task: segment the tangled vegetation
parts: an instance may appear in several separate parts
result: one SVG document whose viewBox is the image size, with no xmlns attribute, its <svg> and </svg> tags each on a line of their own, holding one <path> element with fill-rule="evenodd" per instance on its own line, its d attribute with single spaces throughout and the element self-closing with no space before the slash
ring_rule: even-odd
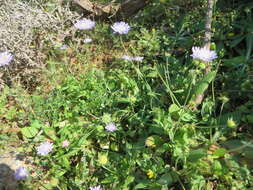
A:
<svg viewBox="0 0 253 190">
<path fill-rule="evenodd" d="M 240 1 L 218 0 L 214 6 L 210 50 L 198 48 L 204 44 L 207 0 L 183 0 L 177 1 L 155 0 L 132 18 L 121 22 L 94 22 L 87 19 L 72 22 L 60 27 L 63 33 L 76 26 L 76 31 L 59 42 L 49 41 L 40 49 L 44 65 L 36 75 L 36 84 L 32 84 L 33 80 L 23 83 L 18 80 L 13 80 L 1 88 L 0 103 L 1 122 L 0 135 L 0 148 L 5 149 L 13 145 L 26 162 L 22 168 L 14 172 L 14 177 L 19 180 L 18 189 L 93 190 L 182 190 L 251 190 L 253 186 L 253 127 L 253 95 L 252 73 L 253 53 L 253 4 L 250 0 Z M 11 70 L 15 65 L 15 51 L 7 47 L 0 50 L 9 50 L 13 55 L 13 61 L 7 66 L 1 66 L 1 75 L 11 78 Z M 59 6 L 53 1 L 47 2 L 44 6 L 45 15 L 52 5 Z M 197 103 L 195 98 L 202 94 L 204 99 Z M 55 34 L 52 28 L 46 32 Z M 75 7 L 72 15 L 77 15 Z"/>
</svg>

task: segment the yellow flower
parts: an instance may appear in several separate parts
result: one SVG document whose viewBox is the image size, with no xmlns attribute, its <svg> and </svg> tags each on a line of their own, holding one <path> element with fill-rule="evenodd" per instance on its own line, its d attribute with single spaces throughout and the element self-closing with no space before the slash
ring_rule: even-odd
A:
<svg viewBox="0 0 253 190">
<path fill-rule="evenodd" d="M 98 157 L 98 162 L 102 165 L 103 165 L 107 164 L 108 160 L 108 158 L 106 154 L 99 154 Z"/>
<path fill-rule="evenodd" d="M 150 179 L 155 177 L 155 175 L 153 171 L 149 169 L 146 174 L 147 174 L 148 178 Z"/>
<path fill-rule="evenodd" d="M 145 141 L 145 145 L 150 148 L 154 148 L 161 145 L 163 142 L 162 138 L 156 135 L 151 135 L 153 136 L 149 136 Z"/>
</svg>

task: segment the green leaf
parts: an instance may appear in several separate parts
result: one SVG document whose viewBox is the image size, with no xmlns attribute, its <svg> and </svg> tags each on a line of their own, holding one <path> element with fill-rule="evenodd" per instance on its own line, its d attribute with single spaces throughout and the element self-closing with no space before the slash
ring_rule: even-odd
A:
<svg viewBox="0 0 253 190">
<path fill-rule="evenodd" d="M 230 47 L 232 48 L 239 44 L 246 36 L 244 35 L 242 36 L 240 36 L 234 40 L 230 43 Z"/>
<path fill-rule="evenodd" d="M 222 168 L 223 168 L 221 164 L 218 160 L 215 160 L 213 164 L 213 169 L 215 174 L 218 175 L 222 175 Z"/>
<path fill-rule="evenodd" d="M 126 188 L 129 184 L 133 182 L 135 178 L 132 176 L 127 176 L 127 177 L 125 180 L 124 185 Z"/>
<path fill-rule="evenodd" d="M 38 120 L 36 120 L 32 122 L 30 127 L 40 129 L 41 127 L 41 125 Z"/>
<path fill-rule="evenodd" d="M 172 104 L 169 108 L 169 112 L 171 116 L 174 120 L 178 120 L 180 116 L 180 110 L 181 110 L 176 104 Z"/>
<path fill-rule="evenodd" d="M 21 131 L 22 135 L 26 137 L 27 138 L 31 138 L 35 136 L 37 135 L 35 134 L 37 134 L 39 130 L 37 128 L 29 127 L 24 127 L 26 128 L 22 128 Z"/>
<path fill-rule="evenodd" d="M 137 184 L 134 188 L 134 190 L 138 189 L 142 189 L 147 187 L 148 184 L 146 183 L 141 183 Z"/>
<path fill-rule="evenodd" d="M 253 34 L 252 33 L 248 33 L 250 34 L 247 34 L 246 39 L 246 44 L 247 48 L 246 59 L 247 61 L 249 59 L 252 51 L 253 39 Z"/>
<path fill-rule="evenodd" d="M 53 140 L 56 140 L 57 139 L 55 131 L 52 127 L 44 127 L 43 129 L 45 134 L 50 138 Z"/>
<path fill-rule="evenodd" d="M 197 149 L 199 150 L 194 150 L 190 152 L 190 154 L 188 158 L 188 161 L 193 162 L 199 161 L 198 160 L 206 155 L 206 153 L 204 149 Z"/>
<path fill-rule="evenodd" d="M 216 75 L 216 72 L 212 71 L 214 72 L 210 72 L 206 75 L 205 75 L 203 79 L 197 82 L 197 83 L 194 87 L 192 92 L 191 99 L 192 101 L 196 101 L 195 100 L 198 95 L 202 95 L 207 89 L 209 85 L 214 79 Z"/>
<path fill-rule="evenodd" d="M 180 109 L 176 104 L 172 104 L 169 108 L 169 113 L 174 113 L 179 111 Z"/>
<path fill-rule="evenodd" d="M 172 185 L 174 181 L 172 175 L 169 173 L 167 173 L 163 175 L 162 176 L 157 182 L 158 184 L 163 185 L 168 185 L 168 186 Z"/>
<path fill-rule="evenodd" d="M 101 183 L 104 184 L 110 184 L 116 181 L 117 180 L 119 180 L 115 177 L 109 176 L 108 177 L 102 180 Z"/>
<path fill-rule="evenodd" d="M 236 56 L 238 57 L 234 57 L 229 59 L 224 59 L 223 67 L 224 66 L 229 67 L 229 68 L 233 67 L 237 67 L 238 65 L 246 62 L 246 57 L 244 56 Z"/>
<path fill-rule="evenodd" d="M 227 150 L 223 148 L 220 148 L 218 149 L 213 152 L 213 156 L 219 158 L 219 157 L 223 157 L 228 151 Z"/>
<path fill-rule="evenodd" d="M 214 72 L 210 72 L 206 75 L 205 76 L 202 80 L 197 83 L 193 92 L 194 95 L 200 95 L 204 93 L 208 87 L 209 85 L 214 79 L 216 75 L 216 72 L 212 71 Z"/>
</svg>

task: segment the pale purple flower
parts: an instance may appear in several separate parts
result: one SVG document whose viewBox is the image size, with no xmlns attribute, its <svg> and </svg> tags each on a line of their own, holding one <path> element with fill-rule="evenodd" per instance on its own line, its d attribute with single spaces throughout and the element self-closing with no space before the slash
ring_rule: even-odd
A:
<svg viewBox="0 0 253 190">
<path fill-rule="evenodd" d="M 48 153 L 52 151 L 53 147 L 53 143 L 51 143 L 47 141 L 44 142 L 40 144 L 41 145 L 36 148 L 38 154 L 43 156 L 48 155 Z"/>
<path fill-rule="evenodd" d="M 102 190 L 101 186 L 100 185 L 98 186 L 90 187 L 89 190 Z"/>
<path fill-rule="evenodd" d="M 60 49 L 61 50 L 66 50 L 68 47 L 69 46 L 65 44 L 61 46 Z"/>
<path fill-rule="evenodd" d="M 112 123 L 108 123 L 105 127 L 105 129 L 109 132 L 113 132 L 117 130 L 117 128 L 115 124 L 116 123 L 110 122 Z"/>
<path fill-rule="evenodd" d="M 62 147 L 68 147 L 70 143 L 68 140 L 64 140 L 62 143 Z"/>
<path fill-rule="evenodd" d="M 117 22 L 112 25 L 111 28 L 113 29 L 114 33 L 125 34 L 127 34 L 129 31 L 131 27 L 126 23 L 122 21 L 121 22 Z"/>
<path fill-rule="evenodd" d="M 127 61 L 132 61 L 133 59 L 133 58 L 127 55 L 123 55 L 121 58 Z"/>
<path fill-rule="evenodd" d="M 4 52 L 0 53 L 0 66 L 8 65 L 12 60 L 13 58 L 12 54 L 6 51 L 7 52 Z"/>
<path fill-rule="evenodd" d="M 194 53 L 190 56 L 194 57 L 192 58 L 195 59 L 201 60 L 205 62 L 209 62 L 217 58 L 217 55 L 215 51 L 212 51 L 205 47 L 201 48 L 199 47 L 192 47 L 192 52 Z"/>
<path fill-rule="evenodd" d="M 83 19 L 76 21 L 77 22 L 73 25 L 78 29 L 83 30 L 89 30 L 95 27 L 95 22 L 89 19 L 83 18 Z"/>
<path fill-rule="evenodd" d="M 120 58 L 125 60 L 128 61 L 141 61 L 145 58 L 140 56 L 133 57 L 126 55 L 124 55 Z"/>
<path fill-rule="evenodd" d="M 14 176 L 16 180 L 21 180 L 27 178 L 29 174 L 27 170 L 28 169 L 23 168 L 25 167 L 21 167 L 19 168 L 15 171 Z"/>
<path fill-rule="evenodd" d="M 141 61 L 145 58 L 144 57 L 138 56 L 131 58 L 135 61 Z"/>
<path fill-rule="evenodd" d="M 82 41 L 85 43 L 91 43 L 93 40 L 91 38 L 87 38 Z"/>
</svg>

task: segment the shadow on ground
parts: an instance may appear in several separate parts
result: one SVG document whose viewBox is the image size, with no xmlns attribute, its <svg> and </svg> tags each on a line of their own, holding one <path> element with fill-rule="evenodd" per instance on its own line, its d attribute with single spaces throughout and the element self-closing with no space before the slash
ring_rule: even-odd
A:
<svg viewBox="0 0 253 190">
<path fill-rule="evenodd" d="M 0 164 L 0 190 L 16 190 L 17 186 L 17 182 L 14 177 L 14 170 L 11 169 L 8 165 L 1 163 Z"/>
</svg>

